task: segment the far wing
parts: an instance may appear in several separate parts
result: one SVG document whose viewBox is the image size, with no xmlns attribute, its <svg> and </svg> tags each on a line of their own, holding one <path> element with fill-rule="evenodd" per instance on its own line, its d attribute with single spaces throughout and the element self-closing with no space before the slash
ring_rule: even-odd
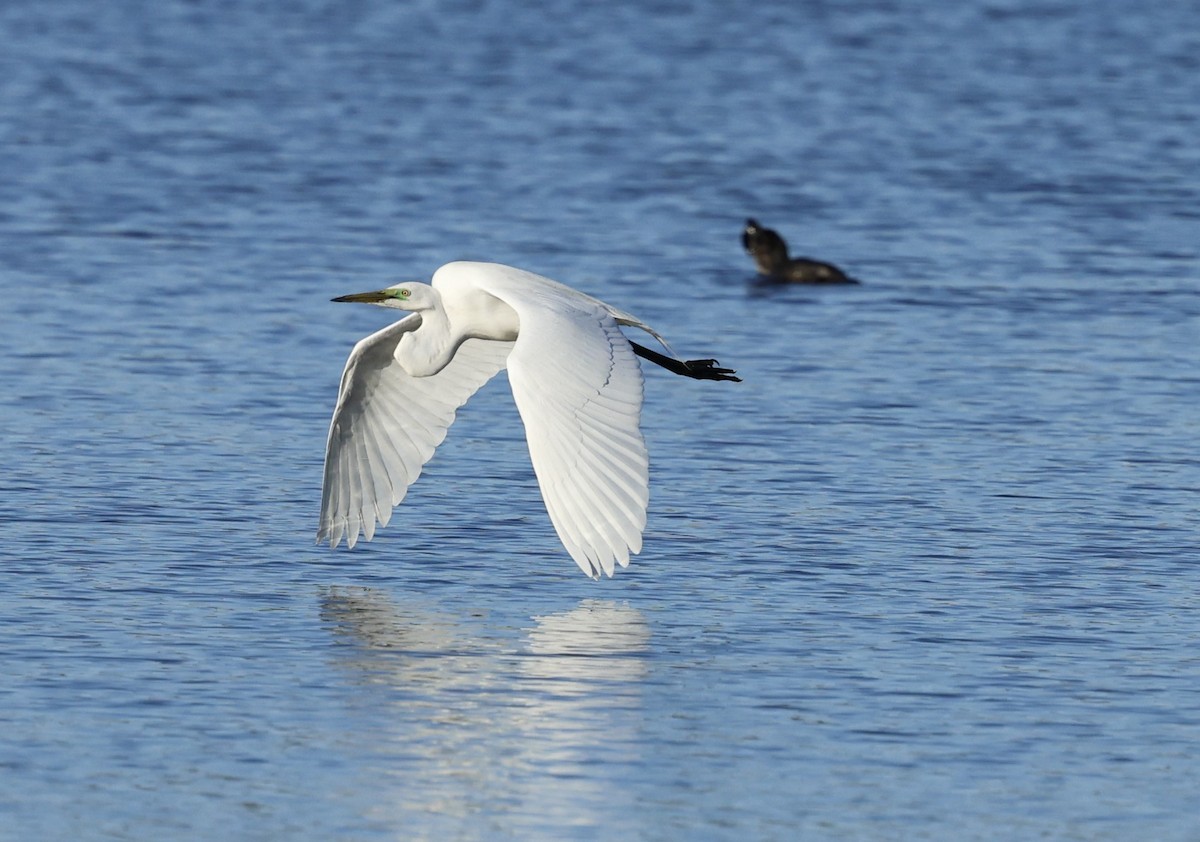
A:
<svg viewBox="0 0 1200 842">
<path fill-rule="evenodd" d="M 360 531 L 369 542 L 373 537 L 377 522 L 386 527 L 392 512 L 444 438 L 458 408 L 503 367 L 513 343 L 471 339 L 463 343 L 451 363 L 435 376 L 412 378 L 396 361 L 394 355 L 401 336 L 419 326 L 421 316 L 414 314 L 361 340 L 351 352 L 345 367 L 327 441 L 318 542 L 327 540 L 335 548 L 344 536 L 350 548 L 356 544 Z"/>
<path fill-rule="evenodd" d="M 510 282 L 489 282 L 488 289 L 518 311 L 522 328 L 506 366 L 515 401 L 525 425 L 531 458 L 549 515 L 565 547 L 583 571 L 591 576 L 612 575 L 616 564 L 627 567 L 630 554 L 640 553 L 648 503 L 648 455 L 639 427 L 643 390 L 642 376 L 635 355 L 607 305 L 552 282 L 543 285 L 539 276 L 522 273 Z"/>
</svg>

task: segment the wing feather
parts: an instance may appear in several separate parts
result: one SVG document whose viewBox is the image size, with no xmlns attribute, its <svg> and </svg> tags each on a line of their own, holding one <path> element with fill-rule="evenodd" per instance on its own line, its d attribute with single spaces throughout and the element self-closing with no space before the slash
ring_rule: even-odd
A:
<svg viewBox="0 0 1200 842">
<path fill-rule="evenodd" d="M 373 538 L 377 524 L 384 526 L 444 437 L 459 408 L 504 365 L 513 343 L 473 339 L 464 342 L 451 362 L 440 373 L 424 378 L 410 377 L 396 361 L 395 352 L 401 337 L 421 324 L 419 315 L 413 314 L 359 341 L 347 359 L 327 440 L 320 523 L 317 539 L 336 547 L 344 537 L 351 548 L 362 534 L 367 542 Z"/>
<path fill-rule="evenodd" d="M 513 269 L 505 276 L 494 265 L 476 279 L 476 283 L 517 311 L 521 329 L 507 363 L 514 400 L 524 421 L 531 458 L 550 518 L 568 552 L 588 576 L 613 575 L 616 566 L 628 566 L 630 554 L 640 553 L 648 503 L 648 456 L 639 425 L 644 386 L 637 359 L 618 325 L 634 319 L 593 298 L 539 276 Z"/>
</svg>

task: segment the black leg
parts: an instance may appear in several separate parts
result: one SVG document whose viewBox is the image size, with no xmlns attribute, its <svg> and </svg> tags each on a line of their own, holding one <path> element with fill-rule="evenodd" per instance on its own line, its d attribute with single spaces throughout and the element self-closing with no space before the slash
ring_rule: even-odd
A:
<svg viewBox="0 0 1200 842">
<path fill-rule="evenodd" d="M 740 382 L 741 378 L 734 376 L 736 371 L 729 369 L 717 367 L 717 361 L 712 359 L 683 361 L 665 355 L 649 349 L 637 343 L 630 341 L 631 346 L 636 354 L 676 374 L 702 380 L 724 380 Z"/>
</svg>

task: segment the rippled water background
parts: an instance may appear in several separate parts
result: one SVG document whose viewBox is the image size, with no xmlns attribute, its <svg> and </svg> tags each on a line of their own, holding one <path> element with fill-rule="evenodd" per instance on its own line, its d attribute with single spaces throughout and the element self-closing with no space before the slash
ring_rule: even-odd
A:
<svg viewBox="0 0 1200 842">
<path fill-rule="evenodd" d="M 821 3 L 359 2 L 9 2 L 0 7 L 0 212 L 0 837 L 7 839 L 1198 839 L 1200 774 L 1200 9 L 1190 0 Z M 746 377 L 743 384 L 697 383 L 649 369 L 644 425 L 652 456 L 652 504 L 644 554 L 610 581 L 582 577 L 548 526 L 503 378 L 472 402 L 389 528 L 351 553 L 313 546 L 325 431 L 345 353 L 388 314 L 328 299 L 419 276 L 456 257 L 505 261 L 564 280 L 643 316 L 690 356 L 716 356 Z M 737 236 L 748 214 L 781 231 L 799 252 L 837 263 L 866 283 L 846 289 L 756 288 Z"/>
</svg>

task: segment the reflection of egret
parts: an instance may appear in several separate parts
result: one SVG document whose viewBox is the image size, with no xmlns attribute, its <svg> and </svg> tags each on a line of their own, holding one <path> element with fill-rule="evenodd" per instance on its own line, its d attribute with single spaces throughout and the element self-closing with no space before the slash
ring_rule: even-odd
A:
<svg viewBox="0 0 1200 842">
<path fill-rule="evenodd" d="M 659 334 L 632 315 L 547 278 L 499 264 L 457 262 L 439 268 L 430 284 L 411 282 L 336 299 L 412 311 L 410 315 L 359 342 L 347 360 L 328 437 L 318 541 L 356 543 L 360 531 L 371 541 L 377 523 L 384 525 L 445 436 L 458 408 L 501 369 L 507 368 L 515 402 L 523 420 L 532 462 L 550 518 L 568 552 L 584 572 L 594 577 L 629 564 L 629 555 L 640 552 L 648 502 L 648 457 L 639 426 L 644 384 L 635 356 L 641 356 L 673 372 L 696 379 L 737 380 L 732 371 L 716 367 L 716 360 L 678 360 L 629 341 L 619 326 L 639 327 L 661 341 Z"/>
<path fill-rule="evenodd" d="M 376 787 L 391 782 L 387 799 L 371 812 L 373 819 L 390 825 L 407 838 L 451 838 L 477 837 L 556 838 L 563 828 L 600 830 L 620 835 L 625 817 L 621 811 L 636 800 L 626 781 L 645 760 L 639 734 L 649 628 L 643 615 L 635 608 L 603 600 L 587 600 L 570 610 L 536 618 L 527 633 L 512 625 L 494 625 L 478 617 L 455 620 L 418 606 L 398 607 L 383 593 L 365 589 L 337 588 L 324 594 L 321 615 L 338 638 L 352 645 L 333 648 L 337 661 L 353 678 L 354 687 L 383 687 L 385 694 L 355 692 L 359 708 L 368 701 L 383 705 L 349 726 L 376 749 L 379 762 L 364 770 Z"/>
<path fill-rule="evenodd" d="M 453 620 L 426 610 L 409 609 L 403 610 L 396 606 L 384 592 L 368 588 L 333 587 L 327 590 L 322 601 L 321 618 L 331 624 L 335 635 L 353 642 L 367 649 L 394 649 L 412 653 L 421 652 L 442 652 L 453 646 L 458 637 Z"/>
<path fill-rule="evenodd" d="M 527 660 L 526 671 L 532 675 L 554 678 L 561 677 L 580 683 L 581 691 L 592 692 L 585 682 L 590 680 L 607 681 L 640 679 L 647 670 L 642 655 L 648 647 L 650 631 L 643 614 L 636 609 L 609 601 L 587 599 L 569 611 L 534 618 L 537 625 L 529 632 L 529 649 L 536 656 Z"/>
</svg>

